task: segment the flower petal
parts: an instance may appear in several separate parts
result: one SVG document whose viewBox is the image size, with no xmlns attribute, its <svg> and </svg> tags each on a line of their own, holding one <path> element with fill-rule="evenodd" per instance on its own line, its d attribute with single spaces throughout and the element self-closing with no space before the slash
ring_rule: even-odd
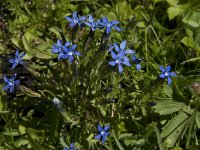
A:
<svg viewBox="0 0 200 150">
<path fill-rule="evenodd" d="M 106 135 L 107 134 L 103 135 L 102 139 L 102 143 L 105 143 L 106 139 Z"/>
<path fill-rule="evenodd" d="M 11 70 L 12 70 L 19 64 L 17 62 L 13 64 Z"/>
<path fill-rule="evenodd" d="M 177 76 L 176 73 L 172 72 L 170 72 L 170 76 L 172 76 L 176 77 Z"/>
<path fill-rule="evenodd" d="M 7 91 L 8 90 L 10 86 L 9 85 L 5 85 L 2 89 L 3 91 Z"/>
<path fill-rule="evenodd" d="M 75 148 L 74 147 L 74 143 L 71 143 L 70 146 L 71 149 Z"/>
<path fill-rule="evenodd" d="M 9 93 L 10 91 L 10 93 L 14 91 L 14 85 L 11 85 L 10 88 Z"/>
<path fill-rule="evenodd" d="M 62 45 L 61 39 L 60 41 L 58 38 L 57 43 L 57 47 L 61 47 Z"/>
<path fill-rule="evenodd" d="M 16 55 L 18 58 L 19 54 L 19 52 L 18 49 L 15 53 L 15 57 Z"/>
<path fill-rule="evenodd" d="M 141 70 L 141 64 L 136 64 L 136 70 Z"/>
<path fill-rule="evenodd" d="M 108 21 L 107 17 L 103 17 L 102 20 L 104 23 L 108 23 Z"/>
<path fill-rule="evenodd" d="M 113 44 L 116 51 L 119 52 L 120 50 L 120 49 L 117 43 L 115 43 Z"/>
<path fill-rule="evenodd" d="M 119 72 L 122 73 L 123 72 L 123 68 L 121 64 L 119 64 L 118 67 Z"/>
<path fill-rule="evenodd" d="M 91 23 L 87 22 L 84 22 L 87 26 L 92 27 Z"/>
<path fill-rule="evenodd" d="M 115 25 L 120 23 L 116 20 L 111 21 L 112 25 L 113 23 Z"/>
<path fill-rule="evenodd" d="M 4 80 L 7 84 L 9 81 L 9 79 L 5 76 L 4 75 Z"/>
<path fill-rule="evenodd" d="M 127 54 L 131 54 L 136 53 L 132 50 L 126 50 L 125 53 Z"/>
<path fill-rule="evenodd" d="M 11 63 L 15 63 L 15 59 L 14 58 L 10 58 L 12 59 L 9 59 L 10 64 Z"/>
<path fill-rule="evenodd" d="M 168 72 L 170 72 L 171 68 L 171 66 L 167 66 L 165 70 Z"/>
<path fill-rule="evenodd" d="M 159 75 L 159 77 L 164 79 L 165 78 L 165 74 L 163 73 Z"/>
<path fill-rule="evenodd" d="M 82 21 L 86 19 L 86 18 L 87 17 L 83 16 L 78 19 L 81 21 Z"/>
<path fill-rule="evenodd" d="M 130 62 L 128 61 L 122 61 L 123 64 L 127 66 L 131 66 Z"/>
<path fill-rule="evenodd" d="M 121 28 L 116 26 L 113 26 L 114 29 L 118 31 L 121 31 Z"/>
<path fill-rule="evenodd" d="M 72 18 L 77 18 L 77 12 L 74 12 L 72 16 L 74 17 Z"/>
<path fill-rule="evenodd" d="M 104 127 L 104 131 L 108 131 L 110 129 L 110 125 L 108 125 Z"/>
<path fill-rule="evenodd" d="M 73 20 L 73 19 L 67 16 L 68 17 L 65 17 L 67 21 L 72 22 Z"/>
<path fill-rule="evenodd" d="M 72 63 L 74 60 L 74 56 L 70 56 L 69 58 L 69 62 Z"/>
<path fill-rule="evenodd" d="M 89 15 L 89 21 L 90 23 L 94 22 L 92 15 Z"/>
<path fill-rule="evenodd" d="M 102 125 L 98 125 L 98 131 L 101 132 L 103 130 L 101 126 Z"/>
<path fill-rule="evenodd" d="M 99 134 L 94 137 L 94 138 L 98 140 L 100 140 L 100 139 L 102 135 L 100 134 Z"/>
<path fill-rule="evenodd" d="M 111 55 L 113 59 L 116 59 L 117 57 L 117 55 L 112 51 L 111 50 Z"/>
<path fill-rule="evenodd" d="M 120 45 L 120 49 L 123 50 L 125 49 L 126 45 L 126 40 L 122 41 L 122 43 Z"/>
<path fill-rule="evenodd" d="M 78 56 L 81 56 L 81 52 L 77 51 L 75 51 L 74 54 Z"/>
<path fill-rule="evenodd" d="M 169 76 L 168 78 L 168 85 L 171 85 L 172 81 L 172 80 Z"/>
<path fill-rule="evenodd" d="M 132 60 L 135 62 L 137 59 L 138 58 L 134 55 L 132 56 Z"/>
<path fill-rule="evenodd" d="M 109 26 L 108 28 L 107 26 L 106 31 L 107 34 L 111 32 L 111 28 Z"/>
<path fill-rule="evenodd" d="M 110 60 L 109 65 L 114 66 L 116 65 L 116 62 L 115 61 L 111 61 Z"/>
<path fill-rule="evenodd" d="M 165 72 L 165 68 L 164 67 L 160 65 L 159 67 L 162 72 Z"/>
<path fill-rule="evenodd" d="M 75 44 L 71 46 L 71 49 L 74 50 L 77 46 L 77 44 Z"/>
</svg>

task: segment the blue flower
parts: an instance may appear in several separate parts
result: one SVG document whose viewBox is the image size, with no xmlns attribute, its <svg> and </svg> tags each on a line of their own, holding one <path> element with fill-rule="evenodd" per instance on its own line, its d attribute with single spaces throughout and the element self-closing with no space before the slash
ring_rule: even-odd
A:
<svg viewBox="0 0 200 150">
<path fill-rule="evenodd" d="M 104 127 L 105 128 L 101 127 L 101 125 L 98 125 L 98 130 L 99 134 L 95 136 L 95 139 L 99 140 L 102 139 L 102 143 L 104 143 L 106 141 L 106 137 L 110 135 L 110 133 L 108 131 L 110 127 L 109 125 L 108 125 Z"/>
<path fill-rule="evenodd" d="M 78 26 L 82 25 L 82 21 L 86 19 L 86 17 L 84 16 L 78 18 L 78 16 L 77 12 L 74 12 L 72 16 L 72 18 L 71 18 L 67 16 L 66 19 L 67 20 L 70 22 L 70 27 L 75 27 L 73 26 L 80 25 Z"/>
<path fill-rule="evenodd" d="M 56 44 L 53 45 L 52 48 L 51 52 L 54 53 L 59 53 L 58 58 L 58 60 L 62 59 L 63 55 L 64 55 L 64 51 L 62 49 L 62 45 L 63 47 L 62 42 L 62 41 L 58 39 Z"/>
<path fill-rule="evenodd" d="M 127 66 L 131 66 L 131 65 L 128 58 L 126 56 L 125 57 L 123 52 L 121 52 L 117 54 L 116 54 L 112 51 L 111 50 L 111 55 L 114 60 L 109 62 L 109 65 L 113 66 L 118 65 L 118 69 L 121 74 L 123 71 L 122 63 L 123 64 Z"/>
<path fill-rule="evenodd" d="M 140 64 L 142 60 L 143 59 L 137 58 L 134 54 L 132 58 L 133 61 L 136 65 L 136 70 L 140 70 L 141 68 L 141 64 Z"/>
<path fill-rule="evenodd" d="M 24 54 L 24 52 L 20 54 L 18 50 L 15 52 L 15 58 L 9 59 L 9 62 L 13 64 L 11 70 L 15 68 L 18 64 L 23 64 L 24 63 L 22 59 L 26 54 L 25 52 Z"/>
<path fill-rule="evenodd" d="M 127 66 L 131 66 L 130 61 L 129 63 L 129 58 L 125 55 L 127 54 L 131 54 L 135 52 L 132 50 L 125 50 L 126 44 L 126 40 L 124 40 L 120 45 L 119 47 L 117 43 L 112 44 L 115 46 L 113 46 L 111 45 L 109 49 L 109 50 L 111 53 L 111 55 L 114 60 L 115 61 L 111 61 L 108 63 L 112 66 L 118 65 L 118 69 L 121 74 L 123 71 L 122 63 L 123 64 Z M 112 49 L 114 48 L 117 53 L 117 55 Z"/>
<path fill-rule="evenodd" d="M 74 55 L 81 56 L 81 53 L 75 50 L 77 46 L 75 43 L 74 45 L 73 45 L 69 48 L 65 46 L 63 48 L 65 52 L 65 55 L 62 57 L 67 58 L 68 58 L 68 59 L 71 64 L 74 60 L 74 56 L 76 56 Z"/>
<path fill-rule="evenodd" d="M 89 20 L 88 21 L 90 22 L 84 22 L 86 25 L 90 27 L 92 31 L 95 31 L 99 26 L 99 24 L 100 20 L 98 20 L 95 22 L 92 16 L 93 15 L 89 15 Z"/>
<path fill-rule="evenodd" d="M 118 31 L 121 31 L 121 28 L 115 25 L 119 24 L 120 23 L 116 20 L 114 20 L 110 22 L 108 20 L 106 17 L 103 17 L 102 20 L 103 21 L 98 23 L 104 27 L 106 27 L 106 32 L 107 34 L 110 33 L 112 28 L 113 28 Z"/>
<path fill-rule="evenodd" d="M 169 77 L 173 76 L 177 76 L 174 72 L 170 72 L 171 68 L 171 66 L 167 66 L 165 69 L 163 66 L 159 66 L 159 67 L 162 72 L 159 76 L 159 77 L 164 79 L 165 78 L 169 79 L 168 80 L 168 84 L 169 86 L 172 82 L 172 79 Z"/>
<path fill-rule="evenodd" d="M 10 78 L 9 78 L 5 76 L 4 77 L 4 82 L 8 84 L 6 85 L 2 88 L 2 90 L 7 91 L 9 88 L 9 92 L 13 92 L 15 86 L 17 86 L 21 83 L 20 82 L 19 80 L 15 80 L 17 75 L 16 73 Z"/>
<path fill-rule="evenodd" d="M 74 143 L 71 143 L 69 147 L 69 148 L 64 147 L 64 150 L 80 150 L 77 148 L 75 148 Z"/>
</svg>

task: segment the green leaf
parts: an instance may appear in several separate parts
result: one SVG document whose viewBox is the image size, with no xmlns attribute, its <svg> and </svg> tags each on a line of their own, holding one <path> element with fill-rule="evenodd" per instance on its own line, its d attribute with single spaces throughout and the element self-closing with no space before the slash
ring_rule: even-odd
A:
<svg viewBox="0 0 200 150">
<path fill-rule="evenodd" d="M 164 126 L 162 131 L 161 133 L 161 137 L 163 138 L 169 135 L 174 132 L 175 132 L 175 131 L 188 117 L 188 115 L 186 113 L 182 112 L 181 112 L 173 118 Z"/>
<path fill-rule="evenodd" d="M 164 147 L 163 143 L 160 132 L 157 126 L 155 125 L 154 124 L 154 128 L 156 132 L 157 138 L 157 142 L 160 150 L 165 150 Z"/>
<path fill-rule="evenodd" d="M 152 108 L 155 108 L 155 112 L 159 113 L 161 115 L 165 115 L 173 113 L 184 108 L 185 104 L 184 103 L 172 101 L 165 100 L 163 101 L 158 101 L 157 104 Z"/>
<path fill-rule="evenodd" d="M 33 131 L 27 130 L 28 137 L 30 144 L 34 150 L 46 150 L 38 144 L 34 139 L 32 136 L 34 133 L 31 132 Z"/>
<path fill-rule="evenodd" d="M 114 138 L 117 145 L 120 150 L 124 150 L 123 146 L 121 144 L 118 139 L 114 130 L 112 132 Z"/>
<path fill-rule="evenodd" d="M 176 144 L 177 139 L 180 139 L 181 137 L 182 134 L 183 136 L 183 132 L 187 124 L 188 120 L 186 119 L 185 121 L 181 122 L 173 132 L 164 140 L 164 144 L 167 148 L 172 147 Z"/>
<path fill-rule="evenodd" d="M 196 123 L 199 130 L 200 128 L 200 112 L 198 110 L 196 113 Z"/>
<path fill-rule="evenodd" d="M 24 126 L 20 125 L 19 126 L 19 133 L 21 134 L 25 134 L 26 132 L 26 128 Z"/>
<path fill-rule="evenodd" d="M 187 148 L 190 146 L 191 138 L 193 138 L 195 131 L 194 127 L 195 123 L 196 114 L 197 110 L 195 108 L 194 113 L 193 111 L 191 118 L 190 116 L 189 129 L 187 138 L 186 147 Z"/>
</svg>

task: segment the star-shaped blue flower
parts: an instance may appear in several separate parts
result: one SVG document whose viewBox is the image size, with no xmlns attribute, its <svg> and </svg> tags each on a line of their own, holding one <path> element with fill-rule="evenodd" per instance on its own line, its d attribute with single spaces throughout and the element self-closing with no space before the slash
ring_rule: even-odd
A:
<svg viewBox="0 0 200 150">
<path fill-rule="evenodd" d="M 123 52 L 121 52 L 117 54 L 116 54 L 112 51 L 111 50 L 111 55 L 114 60 L 109 62 L 109 65 L 113 66 L 118 65 L 118 69 L 121 74 L 123 71 L 122 63 L 123 64 L 127 66 L 131 66 L 131 65 L 128 58 L 126 56 L 125 57 Z"/>
<path fill-rule="evenodd" d="M 20 81 L 19 80 L 15 80 L 17 75 L 18 74 L 14 74 L 11 78 L 4 76 L 4 82 L 8 85 L 5 85 L 2 89 L 2 90 L 7 91 L 9 88 L 9 92 L 13 92 L 14 91 L 14 87 L 19 85 L 20 83 Z"/>
<path fill-rule="evenodd" d="M 67 58 L 68 58 L 68 59 L 71 64 L 74 60 L 74 56 L 76 55 L 77 56 L 81 56 L 81 53 L 75 50 L 77 46 L 75 43 L 74 45 L 73 45 L 70 47 L 69 48 L 65 46 L 63 48 L 65 52 L 65 55 L 62 57 Z"/>
<path fill-rule="evenodd" d="M 74 143 L 71 143 L 69 147 L 69 148 L 64 147 L 64 150 L 80 150 L 77 148 L 75 148 Z"/>
<path fill-rule="evenodd" d="M 116 20 L 114 20 L 110 22 L 108 20 L 106 17 L 103 17 L 102 20 L 103 21 L 98 23 L 104 27 L 106 27 L 106 33 L 109 34 L 110 33 L 112 28 L 113 28 L 118 31 L 121 31 L 121 28 L 115 25 L 119 24 L 120 23 Z"/>
<path fill-rule="evenodd" d="M 67 16 L 66 19 L 66 20 L 70 22 L 70 26 L 69 24 L 70 27 L 75 27 L 73 26 L 80 25 L 78 26 L 82 25 L 82 21 L 83 21 L 87 18 L 85 16 L 79 17 L 78 16 L 77 12 L 74 12 L 72 16 L 72 18 Z"/>
<path fill-rule="evenodd" d="M 53 45 L 52 48 L 51 52 L 54 53 L 59 53 L 58 58 L 58 60 L 62 59 L 63 55 L 64 55 L 64 51 L 62 49 L 62 45 L 63 47 L 62 42 L 62 41 L 58 39 L 56 44 Z"/>
<path fill-rule="evenodd" d="M 110 127 L 109 125 L 105 126 L 104 128 L 100 125 L 98 125 L 98 130 L 99 134 L 95 136 L 95 139 L 100 140 L 100 138 L 103 144 L 106 140 L 107 136 L 111 135 L 110 134 L 108 131 Z"/>
<path fill-rule="evenodd" d="M 132 57 L 133 62 L 136 64 L 136 70 L 140 70 L 141 68 L 141 64 L 140 64 L 142 60 L 143 59 L 137 58 L 134 54 Z"/>
<path fill-rule="evenodd" d="M 175 76 L 173 77 L 177 76 L 174 72 L 170 72 L 171 68 L 171 66 L 167 66 L 165 69 L 163 66 L 159 66 L 159 67 L 162 72 L 159 76 L 159 77 L 164 79 L 165 78 L 169 79 L 168 80 L 168 84 L 169 86 L 172 82 L 171 76 Z"/>
<path fill-rule="evenodd" d="M 20 54 L 18 50 L 15 52 L 15 58 L 9 59 L 9 62 L 13 64 L 11 70 L 12 70 L 19 64 L 23 64 L 24 63 L 22 59 L 26 54 L 25 52 L 24 54 L 24 52 Z"/>
<path fill-rule="evenodd" d="M 90 27 L 92 31 L 95 31 L 98 27 L 99 29 L 99 24 L 100 20 L 98 20 L 95 22 L 92 16 L 93 15 L 89 15 L 88 22 L 84 22 L 86 25 Z"/>
</svg>

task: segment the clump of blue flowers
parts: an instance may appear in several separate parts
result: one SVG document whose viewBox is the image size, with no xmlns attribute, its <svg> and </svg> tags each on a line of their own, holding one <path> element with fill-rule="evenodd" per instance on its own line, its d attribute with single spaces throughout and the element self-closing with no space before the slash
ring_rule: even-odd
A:
<svg viewBox="0 0 200 150">
<path fill-rule="evenodd" d="M 129 59 L 126 55 L 127 54 L 132 54 L 135 52 L 132 50 L 125 50 L 126 44 L 126 40 L 124 40 L 120 45 L 119 47 L 117 43 L 114 43 L 114 48 L 116 52 L 116 53 L 112 50 L 110 50 L 111 54 L 111 56 L 113 59 L 113 60 L 109 62 L 109 65 L 113 66 L 118 65 L 118 69 L 121 74 L 123 71 L 122 63 L 123 64 L 127 66 L 131 66 Z"/>
<path fill-rule="evenodd" d="M 95 139 L 100 140 L 101 138 L 102 143 L 105 143 L 107 136 L 111 135 L 110 134 L 108 130 L 110 129 L 110 126 L 108 125 L 104 127 L 100 125 L 98 125 L 98 130 L 99 134 L 95 136 Z"/>
<path fill-rule="evenodd" d="M 168 85 L 171 85 L 172 81 L 171 76 L 175 76 L 173 77 L 178 76 L 173 72 L 171 72 L 171 66 L 167 66 L 165 69 L 163 66 L 159 66 L 159 67 L 162 72 L 159 76 L 159 77 L 163 79 L 167 78 L 168 82 Z"/>
<path fill-rule="evenodd" d="M 18 50 L 15 52 L 15 58 L 13 58 L 9 59 L 9 62 L 13 64 L 11 70 L 12 70 L 19 64 L 23 64 L 24 63 L 22 59 L 26 54 L 25 52 L 24 54 L 24 52 L 20 54 Z"/>
<path fill-rule="evenodd" d="M 17 74 L 16 73 L 11 77 L 10 78 L 5 76 L 4 77 L 4 82 L 7 84 L 1 89 L 5 91 L 9 90 L 9 92 L 13 92 L 15 87 L 19 85 L 20 83 L 20 81 L 18 80 L 16 80 Z"/>
<path fill-rule="evenodd" d="M 59 53 L 58 58 L 58 60 L 63 59 L 68 59 L 69 63 L 72 63 L 74 61 L 74 57 L 77 56 L 81 56 L 81 53 L 75 50 L 77 46 L 76 44 L 71 44 L 71 42 L 66 42 L 65 45 L 62 45 L 62 41 L 58 39 L 57 42 L 57 44 L 54 44 L 51 51 L 53 53 Z"/>
</svg>

